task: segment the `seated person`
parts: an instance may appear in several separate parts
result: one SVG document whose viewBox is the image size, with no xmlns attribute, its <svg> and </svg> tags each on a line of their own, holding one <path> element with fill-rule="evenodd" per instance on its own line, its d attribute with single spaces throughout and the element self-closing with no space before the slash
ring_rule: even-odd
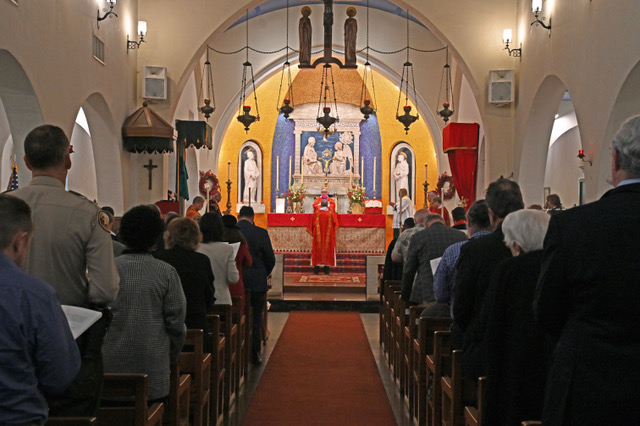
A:
<svg viewBox="0 0 640 426">
<path fill-rule="evenodd" d="M 60 394 L 72 383 L 80 368 L 80 353 L 53 287 L 41 280 L 21 272 L 20 267 L 29 250 L 33 229 L 31 210 L 24 201 L 10 195 L 0 195 L 0 293 L 0 308 L 2 323 L 0 336 L 0 425 L 41 425 L 47 422 L 49 409 L 44 394 Z"/>
<path fill-rule="evenodd" d="M 127 248 L 115 261 L 120 277 L 120 291 L 112 306 L 113 320 L 105 338 L 103 349 L 105 373 L 143 373 L 148 375 L 148 401 L 164 402 L 169 394 L 170 386 L 170 365 L 176 362 L 181 351 L 186 331 L 185 323 L 186 303 L 178 274 L 172 266 L 155 258 L 149 253 L 162 233 L 164 225 L 158 211 L 148 206 L 136 206 L 123 215 L 120 230 L 120 236 Z"/>
</svg>

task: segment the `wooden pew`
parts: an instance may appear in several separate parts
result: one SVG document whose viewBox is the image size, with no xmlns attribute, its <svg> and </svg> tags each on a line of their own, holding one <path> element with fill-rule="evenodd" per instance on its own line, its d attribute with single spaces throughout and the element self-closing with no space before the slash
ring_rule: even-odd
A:
<svg viewBox="0 0 640 426">
<path fill-rule="evenodd" d="M 248 343 L 246 337 L 246 317 L 245 312 L 242 308 L 242 299 L 238 296 L 234 296 L 232 299 L 232 313 L 233 323 L 237 328 L 237 346 L 236 350 L 237 356 L 237 361 L 236 376 L 234 380 L 236 387 L 236 393 L 238 392 L 244 381 L 248 367 L 248 359 L 246 356 L 246 352 L 248 349 Z"/>
<path fill-rule="evenodd" d="M 233 324 L 232 311 L 232 305 L 214 305 L 210 309 L 210 313 L 219 315 L 220 319 L 220 329 L 226 338 L 224 360 L 225 358 L 225 375 L 224 410 L 228 410 L 236 395 L 235 390 L 236 389 L 234 380 L 236 376 L 235 371 L 238 362 L 236 350 L 237 348 L 237 326 Z"/>
<path fill-rule="evenodd" d="M 225 380 L 225 355 L 226 337 L 220 334 L 220 319 L 219 315 L 207 314 L 207 322 L 210 335 L 208 336 L 211 340 L 212 356 L 212 363 L 210 381 L 210 422 L 215 425 L 221 424 L 224 418 L 225 410 L 224 411 L 225 390 L 224 386 Z"/>
<path fill-rule="evenodd" d="M 427 412 L 427 418 L 429 426 L 440 426 L 442 417 L 441 392 L 441 378 L 444 372 L 448 373 L 450 370 L 450 356 L 451 332 L 447 331 L 436 331 L 433 336 L 434 342 L 432 355 L 427 355 L 425 361 L 427 373 L 426 382 L 427 402 L 426 406 Z M 430 393 L 428 387 L 431 386 Z"/>
<path fill-rule="evenodd" d="M 170 426 L 189 426 L 190 408 L 190 398 L 191 376 L 188 374 L 180 374 L 178 368 L 178 364 L 171 365 L 170 387 L 170 391 L 168 404 L 168 408 L 165 412 L 164 419 L 164 423 Z"/>
<path fill-rule="evenodd" d="M 191 376 L 190 399 L 190 408 L 193 418 L 193 426 L 209 426 L 210 405 L 209 407 L 210 399 L 211 366 L 212 354 L 204 352 L 204 333 L 202 329 L 188 329 L 183 346 L 182 352 L 179 357 L 178 364 L 178 369 L 180 373 L 186 373 Z"/>
<path fill-rule="evenodd" d="M 50 426 L 90 426 L 97 425 L 97 421 L 96 417 L 50 417 L 45 425 Z"/>
<path fill-rule="evenodd" d="M 245 367 L 245 371 L 248 371 L 249 365 L 251 361 L 251 350 L 253 327 L 253 313 L 252 308 L 250 302 L 250 292 L 245 290 L 245 306 L 244 304 L 245 312 L 245 341 L 246 349 L 244 355 L 245 359 L 243 360 Z"/>
<path fill-rule="evenodd" d="M 484 389 L 487 377 L 479 377 L 477 384 L 477 403 L 475 407 L 471 406 L 465 406 L 464 411 L 464 418 L 465 426 L 482 426 L 482 417 L 484 394 Z"/>
<path fill-rule="evenodd" d="M 388 360 L 388 365 L 391 365 L 391 361 L 392 357 L 391 353 L 392 331 L 392 299 L 395 292 L 401 290 L 401 281 L 395 281 L 387 280 L 384 284 L 384 304 L 380 307 L 384 312 L 383 314 L 384 318 L 382 342 L 383 348 Z"/>
<path fill-rule="evenodd" d="M 427 317 L 429 318 L 419 318 L 419 323 L 416 337 L 412 340 L 413 356 L 412 382 L 413 384 L 413 409 L 412 416 L 420 426 L 427 423 L 427 355 L 434 355 L 435 338 L 435 332 L 444 332 L 448 331 L 452 320 L 449 318 Z"/>
<path fill-rule="evenodd" d="M 462 405 L 462 362 L 463 350 L 453 350 L 451 357 L 451 375 L 441 377 L 442 395 L 442 426 L 459 426 L 463 424 Z"/>
<path fill-rule="evenodd" d="M 124 426 L 161 426 L 163 421 L 164 403 L 154 403 L 148 407 L 147 398 L 148 394 L 147 381 L 147 374 L 112 374 L 106 373 L 104 377 L 103 400 L 109 400 L 110 405 L 117 406 L 100 407 L 98 411 L 97 424 L 107 426 L 119 425 Z M 119 399 L 127 398 L 121 405 L 117 405 Z"/>
<path fill-rule="evenodd" d="M 405 398 L 405 402 L 409 405 L 410 413 L 413 409 L 414 400 L 413 395 L 413 367 L 414 361 L 412 341 L 417 337 L 420 314 L 425 308 L 421 306 L 410 306 L 407 318 L 403 331 L 403 342 L 402 346 L 403 350 L 401 360 L 403 364 L 402 372 L 403 374 L 401 382 L 402 388 L 402 393 Z"/>
<path fill-rule="evenodd" d="M 523 421 L 521 424 L 521 426 L 541 426 L 542 424 L 542 422 L 540 421 Z"/>
<path fill-rule="evenodd" d="M 399 290 L 392 293 L 390 300 L 391 304 L 390 319 L 390 349 L 389 354 L 390 366 L 393 370 L 394 380 L 398 380 L 399 376 L 399 359 L 401 336 L 400 317 L 401 315 L 404 316 L 404 311 L 405 307 L 401 297 L 401 291 Z"/>
</svg>

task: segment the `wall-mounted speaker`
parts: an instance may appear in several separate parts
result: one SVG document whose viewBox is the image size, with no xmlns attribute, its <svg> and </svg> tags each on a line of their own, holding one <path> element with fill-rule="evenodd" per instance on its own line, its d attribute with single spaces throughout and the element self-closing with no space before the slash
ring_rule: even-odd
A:
<svg viewBox="0 0 640 426">
<path fill-rule="evenodd" d="M 490 70 L 489 75 L 488 98 L 489 103 L 493 104 L 496 106 L 503 106 L 514 101 L 514 70 Z"/>
<path fill-rule="evenodd" d="M 163 100 L 167 99 L 167 68 L 158 66 L 144 66 L 143 77 L 143 88 L 142 97 L 146 99 L 154 99 Z"/>
</svg>

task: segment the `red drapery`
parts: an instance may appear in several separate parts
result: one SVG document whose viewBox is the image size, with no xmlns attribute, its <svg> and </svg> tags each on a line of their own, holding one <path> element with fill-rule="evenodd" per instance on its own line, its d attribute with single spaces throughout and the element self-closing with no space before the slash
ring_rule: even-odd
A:
<svg viewBox="0 0 640 426">
<path fill-rule="evenodd" d="M 475 200 L 475 189 L 477 165 L 477 154 L 479 130 L 479 124 L 475 123 L 450 123 L 443 130 L 443 151 L 448 154 L 449 162 L 453 177 L 455 187 L 459 197 L 466 199 L 466 209 L 468 209 Z"/>
</svg>

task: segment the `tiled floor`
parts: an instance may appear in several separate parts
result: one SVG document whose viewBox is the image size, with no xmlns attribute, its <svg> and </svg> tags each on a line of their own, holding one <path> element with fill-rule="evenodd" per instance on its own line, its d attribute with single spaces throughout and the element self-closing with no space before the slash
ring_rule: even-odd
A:
<svg viewBox="0 0 640 426">
<path fill-rule="evenodd" d="M 245 412 L 256 389 L 264 369 L 267 364 L 288 317 L 289 313 L 269 313 L 269 329 L 270 335 L 267 341 L 263 358 L 264 362 L 259 366 L 251 365 L 244 387 L 236 401 L 232 406 L 229 418 L 225 420 L 225 425 L 234 426 L 240 425 Z M 387 392 L 398 426 L 408 426 L 412 424 L 408 416 L 406 407 L 399 395 L 393 380 L 393 376 L 387 365 L 387 363 L 378 341 L 379 318 L 377 314 L 361 314 L 361 318 L 384 386 Z"/>
</svg>

